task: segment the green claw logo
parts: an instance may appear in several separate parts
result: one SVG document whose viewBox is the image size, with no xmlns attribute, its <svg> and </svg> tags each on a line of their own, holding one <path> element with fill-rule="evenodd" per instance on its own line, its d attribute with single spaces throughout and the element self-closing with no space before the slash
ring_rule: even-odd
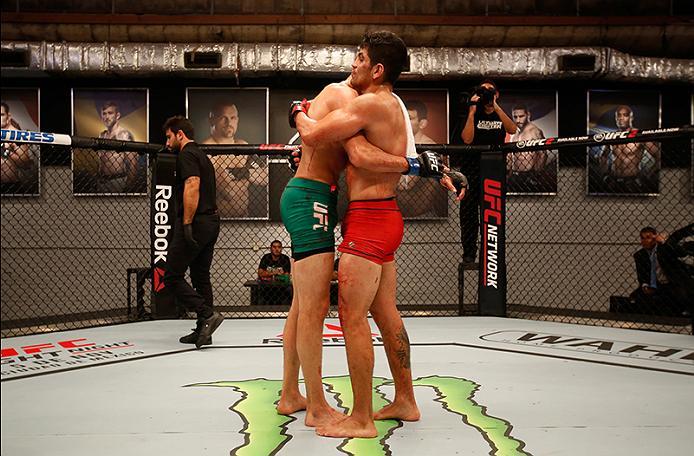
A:
<svg viewBox="0 0 694 456">
<path fill-rule="evenodd" d="M 275 406 L 280 397 L 281 381 L 260 378 L 241 381 L 224 381 L 186 385 L 200 387 L 228 387 L 241 394 L 241 398 L 229 408 L 240 416 L 245 424 L 241 432 L 244 436 L 244 443 L 231 450 L 230 454 L 238 456 L 255 456 L 276 455 L 293 437 L 287 433 L 287 426 L 297 418 L 277 414 Z M 447 411 L 460 416 L 463 422 L 475 428 L 490 446 L 489 454 L 495 456 L 531 456 L 524 449 L 526 443 L 511 436 L 512 425 L 506 420 L 489 415 L 485 406 L 478 404 L 473 398 L 480 385 L 462 378 L 439 376 L 420 377 L 413 382 L 416 387 L 431 387 L 435 392 L 437 397 L 436 401 Z M 387 440 L 396 430 L 402 426 L 402 422 L 395 420 L 384 420 L 375 422 L 380 435 L 374 439 L 362 439 L 356 438 L 343 440 L 337 448 L 340 452 L 350 455 L 392 456 Z M 323 378 L 324 382 L 341 407 L 349 410 L 352 406 L 352 392 L 349 376 Z M 374 377 L 373 382 L 373 406 L 376 411 L 389 403 L 382 392 L 378 389 L 393 382 L 381 377 Z"/>
</svg>

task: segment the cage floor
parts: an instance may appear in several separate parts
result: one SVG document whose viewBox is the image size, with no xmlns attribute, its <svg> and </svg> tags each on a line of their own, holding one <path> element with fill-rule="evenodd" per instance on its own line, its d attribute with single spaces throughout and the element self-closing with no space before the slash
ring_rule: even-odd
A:
<svg viewBox="0 0 694 456">
<path fill-rule="evenodd" d="M 411 343 L 415 390 L 423 418 L 418 422 L 381 421 L 377 439 L 332 439 L 320 437 L 303 424 L 304 412 L 286 418 L 273 411 L 281 384 L 281 319 L 226 320 L 214 335 L 214 345 L 197 351 L 176 341 L 190 329 L 191 321 L 154 321 L 2 339 L 1 455 L 270 455 L 456 455 L 615 455 L 688 454 L 694 441 L 694 340 L 691 336 L 525 320 L 477 317 L 406 318 Z M 351 393 L 342 337 L 338 320 L 327 320 L 325 325 L 323 374 L 327 397 L 334 406 L 349 404 Z M 378 408 L 394 397 L 388 367 L 375 325 L 371 321 L 375 342 L 374 403 Z"/>
</svg>

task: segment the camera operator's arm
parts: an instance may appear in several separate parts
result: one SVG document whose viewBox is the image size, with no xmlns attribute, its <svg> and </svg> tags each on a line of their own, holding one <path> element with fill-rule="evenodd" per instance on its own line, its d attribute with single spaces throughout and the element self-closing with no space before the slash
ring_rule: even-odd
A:
<svg viewBox="0 0 694 456">
<path fill-rule="evenodd" d="M 468 115 L 461 136 L 462 139 L 465 144 L 471 144 L 474 139 L 475 115 L 477 108 L 476 104 L 480 98 L 478 95 L 473 95 L 470 100 Z"/>
<path fill-rule="evenodd" d="M 498 104 L 497 101 L 498 95 L 498 91 L 494 97 L 494 103 L 493 101 L 494 110 L 500 118 L 505 130 L 508 134 L 512 134 L 516 133 L 517 126 L 508 116 Z"/>
</svg>

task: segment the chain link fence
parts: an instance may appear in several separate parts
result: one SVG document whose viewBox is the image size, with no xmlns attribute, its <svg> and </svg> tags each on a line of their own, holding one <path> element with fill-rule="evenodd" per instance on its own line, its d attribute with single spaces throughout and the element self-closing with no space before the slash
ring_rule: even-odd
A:
<svg viewBox="0 0 694 456">
<path fill-rule="evenodd" d="M 506 238 L 508 277 L 508 316 L 573 323 L 691 333 L 691 313 L 694 300 L 694 209 L 691 162 L 691 142 L 686 141 L 636 142 L 612 145 L 595 144 L 586 148 L 511 153 L 507 156 L 508 184 L 510 195 L 507 202 Z M 634 255 L 640 250 L 640 230 L 651 226 L 659 233 L 670 237 L 665 246 L 659 246 L 657 289 L 652 296 L 645 296 L 642 290 L 644 279 L 637 274 L 638 262 Z M 666 258 L 666 247 L 672 247 L 677 253 Z M 520 169 L 511 170 L 512 163 Z"/>
<path fill-rule="evenodd" d="M 691 143 L 688 139 L 659 147 L 658 165 L 638 164 L 639 181 L 625 177 L 623 156 L 630 156 L 629 148 L 644 149 L 634 142 L 624 149 L 592 151 L 586 164 L 586 148 L 515 152 L 507 154 L 508 189 L 506 254 L 508 269 L 507 315 L 513 317 L 691 333 L 691 319 L 681 315 L 687 309 L 678 307 L 666 314 L 654 308 L 628 307 L 631 293 L 639 287 L 633 255 L 639 247 L 639 230 L 648 224 L 669 233 L 692 222 Z M 130 148 L 141 154 L 123 149 L 109 151 L 101 144 L 77 148 L 31 144 L 24 146 L 32 158 L 21 176 L 10 174 L 9 157 L 3 159 L 1 256 L 3 337 L 147 319 L 153 313 L 150 269 L 151 165 L 147 153 L 157 148 L 138 149 L 133 142 Z M 288 255 L 290 240 L 279 215 L 279 197 L 292 175 L 283 156 L 219 154 L 212 157 L 217 172 L 219 211 L 223 220 L 211 272 L 217 310 L 232 318 L 286 316 L 291 298 L 291 285 L 283 280 L 261 281 L 258 276 L 260 262 L 274 240 L 281 241 Z M 462 263 L 460 204 L 433 181 L 403 177 L 397 199 L 406 219 L 404 240 L 398 252 L 398 306 L 405 316 L 478 315 L 476 265 Z M 57 155 L 73 153 L 72 167 L 55 166 Z M 344 181 L 340 183 L 339 216 L 346 210 Z M 332 300 L 336 305 L 338 283 L 334 283 Z M 17 147 L 5 141 L 3 148 Z"/>
</svg>

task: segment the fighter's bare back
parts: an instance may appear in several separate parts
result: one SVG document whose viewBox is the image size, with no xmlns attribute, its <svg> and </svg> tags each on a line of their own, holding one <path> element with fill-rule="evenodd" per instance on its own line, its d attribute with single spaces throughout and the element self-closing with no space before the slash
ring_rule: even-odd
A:
<svg viewBox="0 0 694 456">
<path fill-rule="evenodd" d="M 301 164 L 296 173 L 296 177 L 318 181 L 333 185 L 337 184 L 338 179 L 347 162 L 346 155 L 341 141 L 337 141 L 311 145 L 303 144 Z M 324 88 L 311 103 L 308 114 L 313 119 L 320 120 L 333 111 L 346 105 L 358 95 L 356 91 L 345 83 L 333 83 Z"/>
</svg>

